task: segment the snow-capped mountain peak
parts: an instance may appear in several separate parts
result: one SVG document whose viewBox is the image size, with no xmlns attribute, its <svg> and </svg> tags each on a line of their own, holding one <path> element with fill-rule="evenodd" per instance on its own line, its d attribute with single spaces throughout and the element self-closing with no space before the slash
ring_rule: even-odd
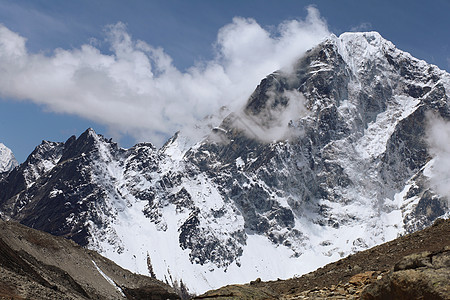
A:
<svg viewBox="0 0 450 300">
<path fill-rule="evenodd" d="M 429 113 L 449 121 L 449 74 L 410 56 L 374 32 L 364 33 L 349 33 L 331 37 L 309 51 L 295 63 L 290 72 L 278 71 L 263 79 L 241 111 L 231 113 L 202 140 L 192 141 L 177 133 L 160 149 L 144 143 L 125 150 L 89 129 L 78 138 L 72 137 L 64 143 L 41 143 L 24 164 L 14 170 L 0 184 L 0 211 L 28 225 L 70 238 L 97 251 L 130 270 L 154 276 L 173 285 L 183 285 L 197 293 L 231 283 L 243 283 L 259 277 L 264 280 L 290 277 L 304 273 L 344 256 L 429 225 L 438 217 L 449 213 L 447 201 L 430 183 L 434 157 L 426 138 Z"/>
<path fill-rule="evenodd" d="M 2 143 L 0 143 L 0 173 L 5 172 L 7 172 L 11 170 L 15 167 L 19 165 L 13 154 L 11 150 Z"/>
</svg>

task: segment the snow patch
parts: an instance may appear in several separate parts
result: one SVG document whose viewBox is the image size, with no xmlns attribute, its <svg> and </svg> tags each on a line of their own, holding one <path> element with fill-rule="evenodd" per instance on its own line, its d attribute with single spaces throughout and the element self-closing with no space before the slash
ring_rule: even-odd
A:
<svg viewBox="0 0 450 300">
<path fill-rule="evenodd" d="M 236 166 L 237 168 L 241 168 L 245 166 L 245 163 L 241 157 L 239 157 L 234 161 L 236 162 Z"/>
<path fill-rule="evenodd" d="M 109 283 L 116 288 L 123 297 L 126 297 L 122 289 L 108 276 L 98 267 L 94 260 L 91 260 L 94 265 L 99 273 L 106 279 L 108 283 Z"/>
<path fill-rule="evenodd" d="M 414 112 L 417 108 L 421 100 L 406 96 L 400 95 L 394 97 L 394 100 L 385 111 L 377 115 L 376 120 L 368 125 L 368 128 L 364 130 L 364 135 L 357 143 L 356 149 L 363 159 L 372 159 L 377 157 L 381 154 L 385 152 L 387 142 L 393 133 L 397 124 L 402 120 Z"/>
<path fill-rule="evenodd" d="M 49 194 L 49 198 L 53 198 L 60 194 L 63 194 L 63 191 L 58 189 L 56 189 L 52 190 Z"/>
</svg>

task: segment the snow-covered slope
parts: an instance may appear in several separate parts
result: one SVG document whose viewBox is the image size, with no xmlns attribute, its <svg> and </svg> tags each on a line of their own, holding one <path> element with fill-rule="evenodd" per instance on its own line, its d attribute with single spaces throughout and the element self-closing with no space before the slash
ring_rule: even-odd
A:
<svg viewBox="0 0 450 300">
<path fill-rule="evenodd" d="M 154 276 L 175 286 L 186 286 L 190 292 L 198 293 L 227 284 L 247 282 L 258 277 L 264 280 L 290 277 L 302 274 L 334 260 L 429 225 L 438 217 L 450 215 L 446 197 L 431 184 L 436 157 L 425 137 L 434 117 L 450 121 L 449 105 L 450 75 L 397 49 L 376 32 L 332 36 L 305 54 L 289 71 L 278 71 L 263 79 L 242 110 L 229 115 L 201 141 L 187 141 L 183 134 L 176 134 L 159 150 L 146 142 L 125 150 L 89 129 L 78 138 L 72 137 L 65 143 L 44 143 L 37 147 L 29 159 L 0 182 L 0 212 L 27 225 L 71 238 L 79 243 L 97 251 L 130 270 Z"/>
<path fill-rule="evenodd" d="M 11 170 L 15 167 L 19 165 L 13 154 L 11 150 L 4 145 L 5 144 L 0 143 L 0 173 L 7 172 Z"/>
</svg>

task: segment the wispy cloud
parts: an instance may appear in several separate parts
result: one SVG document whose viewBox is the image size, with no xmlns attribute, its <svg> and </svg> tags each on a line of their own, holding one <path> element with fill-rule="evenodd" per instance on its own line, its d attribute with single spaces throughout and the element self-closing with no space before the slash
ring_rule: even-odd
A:
<svg viewBox="0 0 450 300">
<path fill-rule="evenodd" d="M 349 30 L 352 32 L 360 32 L 367 31 L 371 30 L 372 26 L 372 24 L 368 22 L 363 22 L 356 26 L 354 26 Z"/>
<path fill-rule="evenodd" d="M 37 49 L 48 50 L 44 43 L 40 43 L 40 41 L 50 41 L 54 35 L 67 35 L 70 31 L 67 18 L 63 20 L 57 17 L 47 14 L 40 10 L 35 8 L 33 4 L 39 5 L 33 2 L 27 3 L 22 3 L 10 1 L 0 1 L 0 20 L 5 23 L 14 26 L 14 30 L 19 31 L 26 35 L 29 40 L 33 41 L 33 45 L 35 45 Z M 78 29 L 79 29 L 87 25 L 84 24 L 79 24 Z M 41 34 L 45 31 L 45 35 Z"/>
<path fill-rule="evenodd" d="M 269 89 L 266 93 L 267 98 L 264 107 L 259 110 L 256 114 L 242 111 L 237 114 L 232 126 L 239 128 L 249 137 L 265 142 L 270 142 L 295 138 L 304 133 L 301 130 L 295 129 L 295 121 L 307 115 L 308 111 L 305 106 L 305 99 L 302 93 L 295 90 L 287 90 L 282 93 L 276 93 L 273 89 Z M 280 104 L 282 102 L 287 104 Z"/>
<path fill-rule="evenodd" d="M 262 78 L 268 74 L 292 62 L 329 34 L 326 23 L 315 8 L 309 6 L 307 17 L 303 20 L 291 20 L 281 23 L 274 32 L 266 31 L 254 19 L 237 18 L 219 30 L 215 47 L 217 53 L 213 60 L 200 62 L 183 73 L 172 64 L 172 59 L 163 49 L 132 38 L 124 24 L 120 23 L 106 27 L 106 39 L 110 46 L 110 53 L 104 53 L 92 44 L 86 44 L 76 49 L 55 49 L 51 55 L 29 53 L 26 47 L 26 39 L 4 26 L 0 26 L 0 96 L 18 99 L 27 99 L 46 106 L 50 111 L 73 114 L 107 125 L 113 132 L 131 134 L 138 140 L 149 140 L 159 145 L 177 130 L 194 124 L 206 116 L 215 112 L 224 105 L 233 109 L 241 106 Z"/>
<path fill-rule="evenodd" d="M 430 152 L 435 160 L 433 166 L 431 181 L 432 186 L 438 193 L 447 197 L 448 203 L 450 207 L 450 128 L 450 122 L 446 121 L 436 114 L 428 114 L 427 117 L 428 124 L 427 129 L 427 141 L 430 148 Z"/>
</svg>

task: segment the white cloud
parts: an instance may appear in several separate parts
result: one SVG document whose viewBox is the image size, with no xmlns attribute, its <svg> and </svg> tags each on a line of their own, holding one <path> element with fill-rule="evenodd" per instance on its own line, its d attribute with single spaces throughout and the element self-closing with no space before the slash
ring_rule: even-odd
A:
<svg viewBox="0 0 450 300">
<path fill-rule="evenodd" d="M 248 114 L 242 111 L 236 115 L 233 125 L 243 130 L 245 134 L 252 138 L 258 139 L 263 142 L 270 142 L 295 138 L 304 133 L 295 128 L 295 121 L 307 115 L 308 111 L 305 107 L 305 99 L 303 95 L 296 90 L 286 90 L 280 95 L 271 90 L 265 92 L 268 97 L 265 103 L 265 107 L 256 114 Z M 276 100 L 281 101 L 283 97 L 286 101 L 286 105 L 280 104 L 275 104 Z"/>
<path fill-rule="evenodd" d="M 430 148 L 430 152 L 435 160 L 433 164 L 431 183 L 433 188 L 440 194 L 446 196 L 450 206 L 450 127 L 450 122 L 446 121 L 436 114 L 429 114 L 427 117 L 428 124 L 427 129 L 427 141 Z"/>
<path fill-rule="evenodd" d="M 217 52 L 215 59 L 200 63 L 183 72 L 174 67 L 171 57 L 162 49 L 132 38 L 122 23 L 108 26 L 106 31 L 111 53 L 102 53 L 97 47 L 87 44 L 72 50 L 55 49 L 51 55 L 29 53 L 26 48 L 26 39 L 0 24 L 0 96 L 18 99 L 26 99 L 45 106 L 52 111 L 73 114 L 107 125 L 114 133 L 130 133 L 138 140 L 147 140 L 159 145 L 169 136 L 179 129 L 191 126 L 209 114 L 215 113 L 219 108 L 225 105 L 234 109 L 243 105 L 248 97 L 262 78 L 274 71 L 288 65 L 329 34 L 327 26 L 315 8 L 309 6 L 306 20 L 293 20 L 282 22 L 273 33 L 263 29 L 254 19 L 237 18 L 219 30 L 215 47 Z"/>
<path fill-rule="evenodd" d="M 350 31 L 355 32 L 360 32 L 367 31 L 371 30 L 372 26 L 372 24 L 368 22 L 363 22 L 356 26 L 353 26 L 350 30 Z"/>
</svg>

